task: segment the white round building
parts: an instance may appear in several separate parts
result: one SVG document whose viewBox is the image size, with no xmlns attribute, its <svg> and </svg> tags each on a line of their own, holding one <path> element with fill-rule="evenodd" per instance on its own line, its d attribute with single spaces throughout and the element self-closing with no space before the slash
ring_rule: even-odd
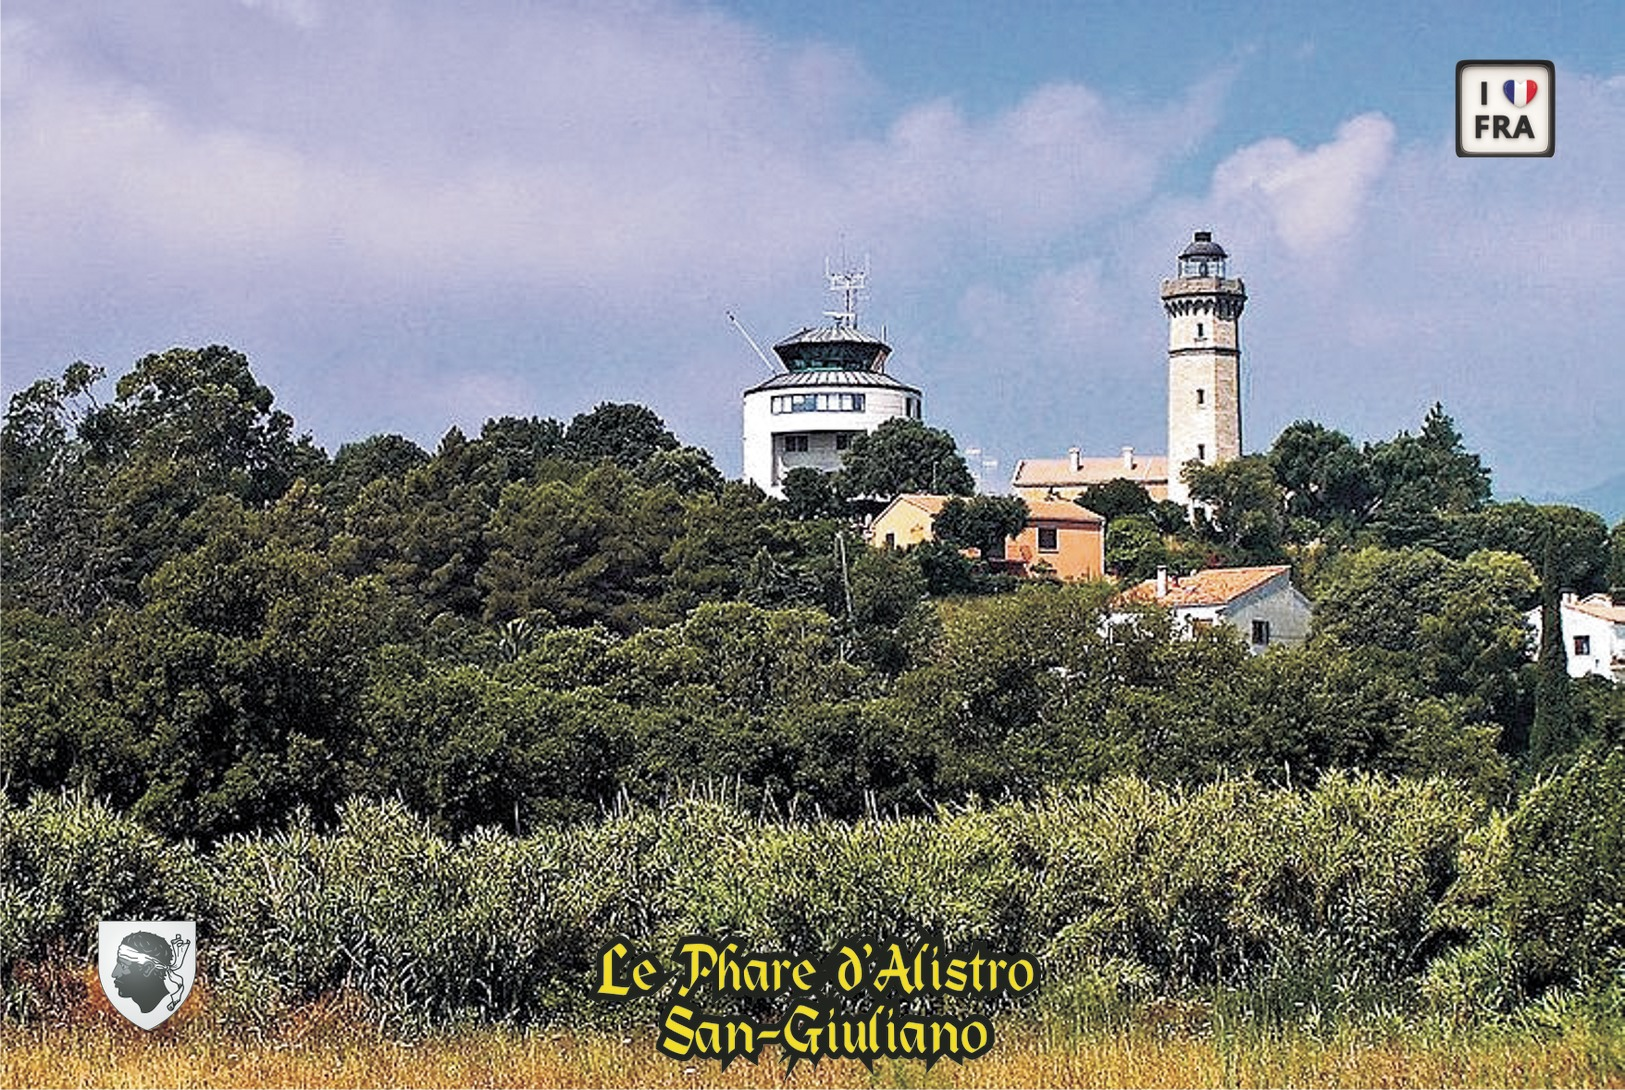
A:
<svg viewBox="0 0 1625 1090">
<path fill-rule="evenodd" d="M 804 329 L 773 346 L 785 371 L 746 391 L 743 396 L 743 468 L 745 478 L 775 497 L 783 497 L 783 478 L 792 469 L 806 467 L 828 472 L 841 469 L 843 455 L 855 434 L 873 430 L 887 420 L 897 418 L 922 419 L 922 392 L 884 373 L 891 349 L 884 341 L 857 328 L 854 302 L 864 285 L 864 273 L 831 274 L 831 289 L 845 296 L 845 310 L 825 313 L 833 325 Z"/>
</svg>

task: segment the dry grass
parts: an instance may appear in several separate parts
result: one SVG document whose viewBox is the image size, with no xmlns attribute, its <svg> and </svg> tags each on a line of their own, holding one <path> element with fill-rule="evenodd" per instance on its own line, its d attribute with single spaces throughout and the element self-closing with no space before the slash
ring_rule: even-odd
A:
<svg viewBox="0 0 1625 1090">
<path fill-rule="evenodd" d="M 222 1010 L 201 982 L 175 1017 L 150 1034 L 134 1028 L 114 1012 L 91 971 L 61 974 L 53 989 L 64 1000 L 50 1025 L 0 1024 L 0 1088 L 53 1086 L 340 1087 L 452 1086 L 761 1087 L 910 1086 L 930 1087 L 1179 1086 L 1522 1086 L 1625 1087 L 1625 1042 L 1577 1025 L 1558 1035 L 1507 1034 L 1385 1040 L 1346 1034 L 1328 1041 L 1306 1035 L 1242 1038 L 1224 1045 L 1191 1029 L 1162 1034 L 1148 1029 L 1080 1034 L 1048 1034 L 999 1024 L 992 1052 L 961 1065 L 946 1060 L 928 1071 L 917 1061 L 877 1061 L 872 1072 L 854 1061 L 829 1061 L 788 1071 L 782 1057 L 765 1051 L 760 1065 L 738 1061 L 723 1073 L 714 1062 L 678 1063 L 656 1052 L 652 1028 L 630 1037 L 594 1031 L 577 1034 L 485 1028 L 450 1031 L 411 1043 L 394 1040 L 373 1028 L 358 1001 L 338 999 L 301 1008 L 263 1032 L 226 1030 Z"/>
<path fill-rule="evenodd" d="M 1204 1038 L 1159 1038 L 1146 1034 L 1089 1035 L 1050 1040 L 1031 1034 L 1003 1038 L 987 1056 L 961 1066 L 947 1061 L 927 1072 L 919 1062 L 879 1061 L 872 1072 L 853 1062 L 826 1062 L 789 1071 L 776 1055 L 755 1066 L 738 1061 L 724 1073 L 712 1062 L 684 1065 L 658 1054 L 649 1035 L 632 1038 L 484 1029 L 460 1031 L 407 1045 L 336 1019 L 291 1026 L 263 1039 L 232 1037 L 198 1020 L 149 1033 L 102 1017 L 70 1026 L 0 1028 L 0 1086 L 255 1087 L 477 1086 L 738 1087 L 918 1086 L 939 1087 L 1056 1086 L 1625 1086 L 1618 1047 L 1572 1035 L 1549 1041 L 1526 1039 L 1443 1043 L 1277 1040 L 1224 1049 Z"/>
</svg>

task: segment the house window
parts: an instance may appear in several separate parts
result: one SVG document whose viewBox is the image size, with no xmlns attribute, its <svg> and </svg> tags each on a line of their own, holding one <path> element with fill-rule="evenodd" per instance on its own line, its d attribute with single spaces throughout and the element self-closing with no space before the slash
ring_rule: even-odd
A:
<svg viewBox="0 0 1625 1090">
<path fill-rule="evenodd" d="M 1591 655 L 1591 644 L 1589 635 L 1575 635 L 1573 638 L 1574 655 L 1578 657 Z"/>
<path fill-rule="evenodd" d="M 809 437 L 803 433 L 799 435 L 783 435 L 783 450 L 787 453 L 806 453 L 809 449 Z"/>
<path fill-rule="evenodd" d="M 1205 404 L 1205 389 L 1201 388 L 1197 388 L 1195 392 L 1196 398 L 1196 404 L 1200 406 Z"/>
<path fill-rule="evenodd" d="M 1214 623 L 1211 619 L 1198 617 L 1191 619 L 1190 624 L 1193 633 L 1200 633 L 1209 631 L 1214 627 Z"/>
<path fill-rule="evenodd" d="M 838 451 L 846 451 L 850 446 L 852 437 L 852 433 L 837 433 L 835 437 L 835 449 Z"/>
<path fill-rule="evenodd" d="M 1037 528 L 1037 539 L 1039 552 L 1058 552 L 1058 528 L 1041 526 Z"/>
<path fill-rule="evenodd" d="M 1206 451 L 1205 444 L 1198 443 L 1197 448 L 1197 460 L 1205 462 L 1206 460 Z"/>
<path fill-rule="evenodd" d="M 889 532 L 884 535 L 885 548 L 892 549 L 896 547 L 896 534 L 893 532 Z"/>
<path fill-rule="evenodd" d="M 1267 645 L 1270 641 L 1270 621 L 1256 619 L 1251 622 L 1251 641 L 1253 645 L 1258 646 Z"/>
</svg>

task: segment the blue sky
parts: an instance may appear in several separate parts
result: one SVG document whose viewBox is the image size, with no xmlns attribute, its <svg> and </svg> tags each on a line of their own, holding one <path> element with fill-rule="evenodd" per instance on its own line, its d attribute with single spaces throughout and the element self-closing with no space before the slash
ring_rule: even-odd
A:
<svg viewBox="0 0 1625 1090">
<path fill-rule="evenodd" d="M 386 0 L 185 0 L 124 5 L 7 0 L 0 184 L 0 379 L 7 394 L 80 358 L 121 374 L 141 354 L 179 344 L 227 343 L 246 352 L 286 409 L 325 446 L 395 430 L 431 447 L 450 423 L 472 431 L 493 414 L 569 417 L 601 400 L 639 400 L 739 473 L 739 395 L 764 369 L 724 318 L 731 309 L 766 343 L 820 318 L 825 257 L 868 255 L 873 276 L 863 324 L 888 331 L 895 374 L 927 390 L 926 416 L 1009 472 L 1018 457 L 1163 448 L 1165 330 L 1156 288 L 1193 228 L 1213 228 L 1251 295 L 1243 325 L 1246 446 L 1261 450 L 1292 419 L 1312 418 L 1366 440 L 1414 427 L 1439 399 L 1493 468 L 1501 493 L 1565 494 L 1625 472 L 1625 368 L 1618 348 L 1625 248 L 1625 19 L 1607 5 L 1458 4 L 1418 13 L 1405 6 L 974 4 L 403 3 Z M 1546 160 L 1458 160 L 1451 133 L 1455 62 L 1505 56 L 1555 61 L 1558 155 Z"/>
</svg>

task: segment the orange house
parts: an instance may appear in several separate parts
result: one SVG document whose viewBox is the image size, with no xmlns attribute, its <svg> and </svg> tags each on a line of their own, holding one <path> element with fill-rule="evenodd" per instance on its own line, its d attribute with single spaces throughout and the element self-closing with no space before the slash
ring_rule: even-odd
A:
<svg viewBox="0 0 1625 1090">
<path fill-rule="evenodd" d="M 1072 502 L 1028 499 L 1028 519 L 1022 531 L 1005 543 L 1003 557 L 989 557 L 990 562 L 1002 564 L 1005 570 L 1020 575 L 1051 574 L 1066 581 L 1099 578 L 1104 572 L 1105 518 Z M 906 493 L 898 496 L 874 519 L 867 536 L 872 546 L 902 548 L 934 539 L 932 522 L 950 497 L 926 494 Z"/>
</svg>

